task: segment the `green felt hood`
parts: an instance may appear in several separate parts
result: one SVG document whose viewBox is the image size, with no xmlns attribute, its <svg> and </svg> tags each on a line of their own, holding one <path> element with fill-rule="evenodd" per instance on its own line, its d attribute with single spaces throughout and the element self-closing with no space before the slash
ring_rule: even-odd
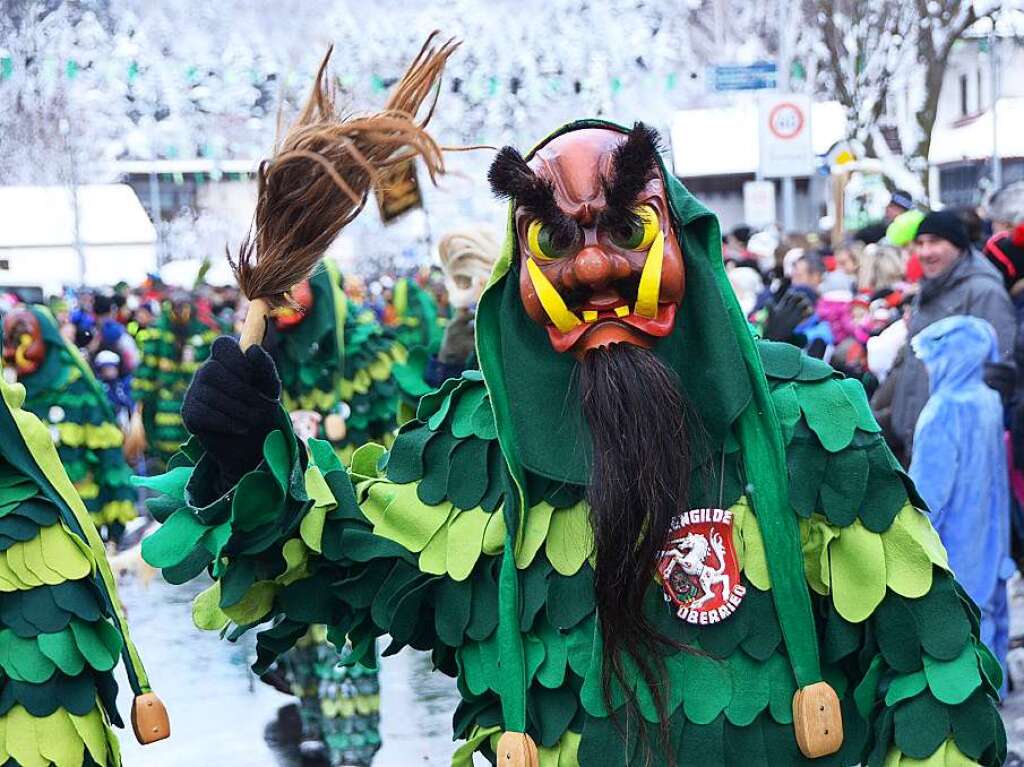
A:
<svg viewBox="0 0 1024 767">
<path fill-rule="evenodd" d="M 656 342 L 654 352 L 676 372 L 709 437 L 703 445 L 694 445 L 695 462 L 717 453 L 732 430 L 738 441 L 750 499 L 764 536 L 775 602 L 795 677 L 802 688 L 821 679 L 810 600 L 804 577 L 799 527 L 789 502 L 785 444 L 752 332 L 728 283 L 722 262 L 720 224 L 661 164 L 674 229 L 683 251 L 686 271 L 686 291 L 672 334 Z M 530 320 L 522 307 L 517 283 L 518 255 L 513 199 L 510 204 L 507 233 L 502 255 L 480 300 L 475 328 L 479 363 L 492 403 L 500 446 L 518 495 L 518 504 L 506 502 L 504 511 L 510 552 L 521 545 L 525 469 L 545 477 L 581 485 L 588 485 L 591 448 L 574 385 L 575 357 L 551 350 L 545 331 Z M 564 126 L 539 144 L 528 156 L 557 136 L 580 129 L 601 128 L 627 133 L 624 127 L 600 120 L 581 120 Z M 513 576 L 503 573 L 502 602 L 514 602 L 517 588 Z M 501 629 L 512 642 L 514 615 L 502 613 Z"/>
<path fill-rule="evenodd" d="M 589 477 L 590 437 L 582 419 L 573 376 L 577 361 L 571 354 L 555 352 L 550 346 L 546 332 L 527 316 L 520 301 L 518 282 L 518 243 L 513 221 L 515 202 L 509 206 L 509 223 L 504 248 L 480 304 L 477 320 L 477 343 L 481 366 L 496 408 L 509 418 L 514 434 L 516 455 L 523 468 L 551 479 L 586 485 Z M 684 253 L 687 291 L 670 335 L 657 341 L 653 351 L 678 374 L 685 395 L 697 410 L 710 438 L 701 448 L 697 460 L 705 459 L 708 451 L 720 447 L 731 425 L 751 399 L 751 385 L 737 335 L 750 333 L 723 270 L 720 228 L 716 217 L 688 192 L 684 186 L 662 167 L 674 230 Z M 528 157 L 553 138 L 571 131 L 594 127 L 626 132 L 619 126 L 595 119 L 570 123 L 544 140 Z"/>
</svg>

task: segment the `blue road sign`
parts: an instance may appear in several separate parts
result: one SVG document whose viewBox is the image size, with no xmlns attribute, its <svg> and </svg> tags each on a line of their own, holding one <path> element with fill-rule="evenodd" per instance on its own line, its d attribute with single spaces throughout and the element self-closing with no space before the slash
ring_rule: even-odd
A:
<svg viewBox="0 0 1024 767">
<path fill-rule="evenodd" d="M 710 80 L 713 91 L 733 91 L 771 89 L 777 88 L 777 67 L 775 63 L 767 62 L 761 62 L 750 65 L 720 65 L 710 67 Z"/>
</svg>

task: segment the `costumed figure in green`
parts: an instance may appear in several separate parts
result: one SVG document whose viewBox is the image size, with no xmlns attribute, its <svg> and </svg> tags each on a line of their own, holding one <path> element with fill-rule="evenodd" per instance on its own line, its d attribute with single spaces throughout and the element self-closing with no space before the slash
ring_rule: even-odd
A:
<svg viewBox="0 0 1024 767">
<path fill-rule="evenodd" d="M 148 327 L 140 330 L 136 338 L 140 351 L 141 362 L 133 377 L 132 387 L 137 413 L 141 410 L 141 416 L 150 455 L 159 467 L 163 467 L 187 435 L 180 416 L 181 404 L 192 377 L 199 366 L 209 355 L 209 348 L 217 333 L 198 319 L 189 294 L 179 291 L 163 304 L 162 314 Z"/>
<path fill-rule="evenodd" d="M 4 317 L 4 364 L 25 388 L 26 396 L 24 407 L 48 425 L 65 470 L 73 482 L 93 521 L 105 539 L 116 543 L 123 533 L 125 524 L 136 516 L 136 490 L 130 483 L 131 472 L 122 452 L 124 437 L 111 404 L 88 363 L 74 345 L 62 337 L 56 320 L 45 306 L 18 307 Z"/>
<path fill-rule="evenodd" d="M 335 643 L 352 642 L 347 661 L 372 663 L 375 639 L 389 634 L 387 655 L 405 646 L 430 651 L 436 669 L 457 678 L 462 701 L 454 715 L 455 766 L 468 767 L 474 750 L 503 765 L 744 765 L 1001 765 L 1006 735 L 995 705 L 1000 668 L 978 639 L 978 610 L 955 580 L 920 499 L 882 439 L 861 387 L 791 346 L 755 340 L 725 277 L 718 220 L 663 168 L 653 130 L 583 120 L 556 131 L 525 157 L 505 147 L 490 170 L 493 189 L 510 200 L 508 239 L 475 316 L 479 372 L 468 372 L 421 399 L 417 419 L 405 425 L 390 450 L 369 444 L 345 468 L 326 442 L 298 443 L 277 397 L 279 385 L 269 356 L 219 339 L 184 403 L 184 420 L 193 434 L 170 475 L 148 481 L 166 493 L 162 528 L 144 542 L 144 557 L 182 580 L 210 568 L 217 581 L 196 600 L 198 622 L 208 628 L 259 625 L 257 670 L 264 667 L 318 623 Z"/>
<path fill-rule="evenodd" d="M 445 280 L 445 288 L 452 315 L 444 330 L 443 338 L 435 355 L 422 346 L 412 349 L 405 364 L 396 366 L 394 375 L 402 396 L 400 410 L 402 423 L 414 418 L 419 399 L 450 378 L 458 378 L 464 370 L 476 368 L 475 343 L 475 314 L 480 295 L 500 254 L 500 244 L 489 229 L 482 227 L 469 227 L 446 233 L 438 243 L 438 254 Z"/>
<path fill-rule="evenodd" d="M 121 764 L 118 741 L 111 726 L 124 727 L 116 707 L 117 686 L 113 670 L 121 658 L 136 697 L 131 718 L 140 741 L 146 743 L 168 737 L 169 726 L 163 705 L 150 690 L 148 679 L 131 639 L 101 541 L 78 494 L 62 466 L 47 426 L 24 408 L 25 388 L 0 382 L 0 658 L 0 763 L 7 767 L 115 767 Z"/>
<path fill-rule="evenodd" d="M 395 430 L 395 390 L 390 374 L 394 345 L 375 322 L 348 322 L 347 298 L 341 288 L 340 277 L 331 260 L 325 260 L 313 276 L 289 292 L 296 306 L 277 310 L 268 326 L 264 345 L 282 373 L 282 399 L 299 439 L 325 438 L 340 456 L 350 456 L 356 446 Z M 320 752 L 331 765 L 369 765 L 379 746 L 379 689 L 376 671 L 362 666 L 340 666 L 336 649 L 326 641 L 326 627 L 314 626 L 278 664 L 291 692 L 299 699 L 303 753 Z M 355 376 L 361 371 L 359 394 L 355 392 Z M 362 441 L 353 444 L 352 436 Z"/>
</svg>

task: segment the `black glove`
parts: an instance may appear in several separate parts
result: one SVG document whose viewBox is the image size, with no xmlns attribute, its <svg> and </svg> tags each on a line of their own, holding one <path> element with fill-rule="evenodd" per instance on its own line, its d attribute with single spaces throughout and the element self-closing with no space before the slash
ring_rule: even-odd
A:
<svg viewBox="0 0 1024 767">
<path fill-rule="evenodd" d="M 446 328 L 438 356 L 440 362 L 447 365 L 458 364 L 464 364 L 475 351 L 475 339 L 474 316 L 470 311 L 461 310 L 451 321 Z"/>
<path fill-rule="evenodd" d="M 983 380 L 989 387 L 999 393 L 1005 406 L 1010 400 L 1014 392 L 1016 381 L 1016 370 L 1014 365 L 1004 362 L 985 363 L 983 374 Z"/>
<path fill-rule="evenodd" d="M 768 316 L 764 328 L 764 337 L 768 340 L 793 343 L 797 340 L 794 335 L 794 331 L 797 326 L 813 313 L 813 307 L 810 301 L 802 294 L 790 291 L 784 294 L 775 305 L 769 308 Z"/>
<path fill-rule="evenodd" d="M 210 358 L 197 372 L 186 394 L 182 408 L 182 417 L 185 427 L 195 436 L 221 468 L 220 490 L 224 491 L 235 484 L 243 475 L 257 466 L 262 459 L 262 448 L 266 436 L 275 426 L 281 392 L 281 384 L 273 360 L 261 346 L 253 345 L 243 354 L 237 341 L 225 336 L 214 340 Z"/>
</svg>

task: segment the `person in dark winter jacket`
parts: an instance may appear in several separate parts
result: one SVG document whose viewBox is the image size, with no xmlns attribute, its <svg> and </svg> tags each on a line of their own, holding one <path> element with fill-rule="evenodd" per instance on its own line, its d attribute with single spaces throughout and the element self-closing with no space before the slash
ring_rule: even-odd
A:
<svg viewBox="0 0 1024 767">
<path fill-rule="evenodd" d="M 963 222 L 952 212 L 940 211 L 927 214 L 919 225 L 914 243 L 924 275 L 911 305 L 908 338 L 912 338 L 934 322 L 952 315 L 976 316 L 989 321 L 996 331 L 999 361 L 985 366 L 985 382 L 1005 396 L 1011 395 L 1015 380 L 1012 356 L 1016 335 L 1016 322 L 1013 307 L 1000 275 L 986 259 L 971 249 L 969 237 Z M 872 398 L 872 407 L 894 451 L 906 465 L 910 457 L 916 423 L 929 395 L 928 373 L 924 365 L 911 351 L 908 344 L 899 354 L 885 383 Z"/>
</svg>

